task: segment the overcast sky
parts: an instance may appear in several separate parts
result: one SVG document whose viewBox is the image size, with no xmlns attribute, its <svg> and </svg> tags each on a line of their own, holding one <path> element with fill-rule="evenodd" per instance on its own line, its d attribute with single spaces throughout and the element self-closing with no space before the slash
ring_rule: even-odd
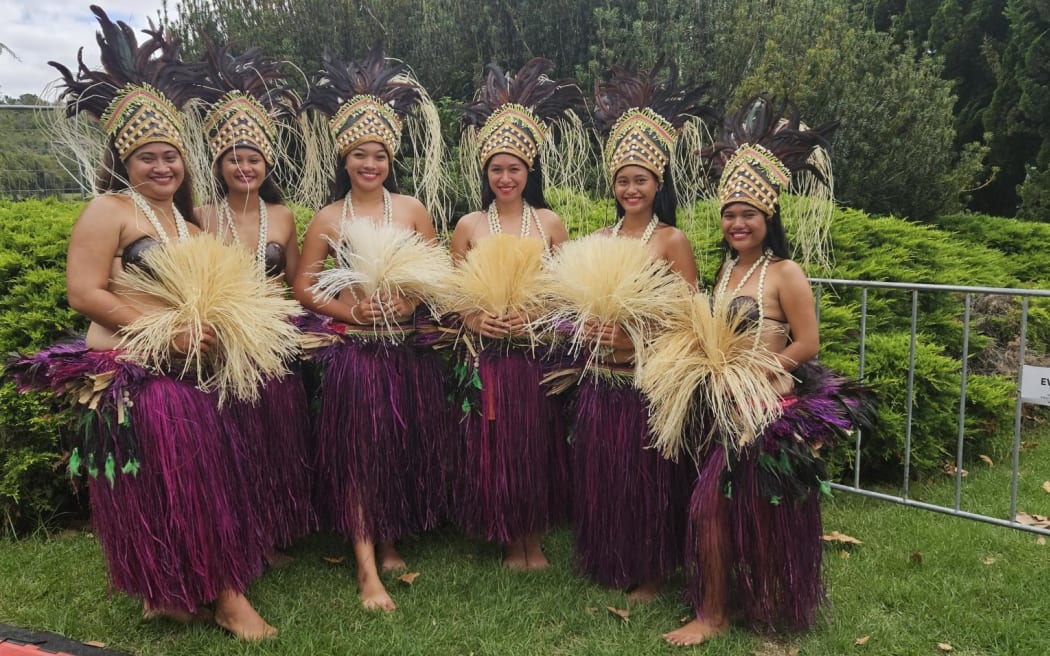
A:
<svg viewBox="0 0 1050 656">
<path fill-rule="evenodd" d="M 94 37 L 99 24 L 89 9 L 92 0 L 0 0 L 0 42 L 13 52 L 17 59 L 5 49 L 0 56 L 0 95 L 17 97 L 24 93 L 41 94 L 46 85 L 59 77 L 56 70 L 46 64 L 51 59 L 62 63 L 75 72 L 77 49 L 83 46 L 85 62 L 92 67 L 98 64 L 98 48 Z M 155 20 L 164 0 L 95 0 L 107 13 L 112 20 L 123 20 L 137 31 L 147 26 L 147 18 Z M 176 0 L 168 2 L 169 14 L 174 15 Z M 139 33 L 141 42 L 146 36 Z"/>
</svg>

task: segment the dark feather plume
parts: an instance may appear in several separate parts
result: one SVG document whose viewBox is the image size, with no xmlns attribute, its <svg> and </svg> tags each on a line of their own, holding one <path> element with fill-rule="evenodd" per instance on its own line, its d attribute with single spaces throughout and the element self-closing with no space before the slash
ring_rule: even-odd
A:
<svg viewBox="0 0 1050 656">
<path fill-rule="evenodd" d="M 685 88 L 679 85 L 677 66 L 671 65 L 668 70 L 668 77 L 663 80 L 656 79 L 662 63 L 658 62 L 651 71 L 637 74 L 622 66 L 612 66 L 610 79 L 606 82 L 595 86 L 595 122 L 602 133 L 607 134 L 623 113 L 632 108 L 649 108 L 666 119 L 677 129 L 681 128 L 692 117 L 708 121 L 719 121 L 719 114 L 703 102 L 707 89 L 706 85 L 698 85 Z"/>
<path fill-rule="evenodd" d="M 815 128 L 803 128 L 797 106 L 786 98 L 780 100 L 759 94 L 750 99 L 734 114 L 725 120 L 719 140 L 700 154 L 708 161 L 712 177 L 716 179 L 721 177 L 725 164 L 730 160 L 737 149 L 746 144 L 755 144 L 763 146 L 775 155 L 793 174 L 802 171 L 809 171 L 824 183 L 823 174 L 806 161 L 817 148 L 831 149 L 830 138 L 839 123 L 835 121 Z"/>
<path fill-rule="evenodd" d="M 326 51 L 322 56 L 322 68 L 312 76 L 310 88 L 301 110 L 314 109 L 330 116 L 336 113 L 342 105 L 355 96 L 365 94 L 376 96 L 388 104 L 400 117 L 408 114 L 421 101 L 421 89 L 411 76 L 410 68 L 403 62 L 385 57 L 381 44 L 375 44 L 360 63 L 341 59 Z"/>
<path fill-rule="evenodd" d="M 553 80 L 547 75 L 554 70 L 554 64 L 549 60 L 537 57 L 530 60 L 511 79 L 494 61 L 485 67 L 485 80 L 478 101 L 460 107 L 464 114 L 464 122 L 470 125 L 481 126 L 496 109 L 505 104 L 516 103 L 529 108 L 543 121 L 553 121 L 565 116 L 570 111 L 579 112 L 583 107 L 583 96 L 575 81 L 570 79 Z"/>
<path fill-rule="evenodd" d="M 99 22 L 100 31 L 95 35 L 100 49 L 101 70 L 92 70 L 83 62 L 83 47 L 78 51 L 76 76 L 62 64 L 53 61 L 47 62 L 60 72 L 64 89 L 60 98 L 67 102 L 67 114 L 71 117 L 81 111 L 100 118 L 114 97 L 128 84 L 149 84 L 160 90 L 175 106 L 180 106 L 195 94 L 190 77 L 186 75 L 186 65 L 181 60 L 181 45 L 161 27 L 157 28 L 150 21 L 149 28 L 142 31 L 150 37 L 140 45 L 132 28 L 122 21 L 113 22 L 100 7 L 93 4 L 90 8 Z"/>
<path fill-rule="evenodd" d="M 216 103 L 228 92 L 239 91 L 259 101 L 271 114 L 277 117 L 293 113 L 298 106 L 298 96 L 287 80 L 284 62 L 264 57 L 260 48 L 254 47 L 237 56 L 226 47 L 209 47 L 204 60 L 198 82 L 198 96 L 208 104 Z"/>
</svg>

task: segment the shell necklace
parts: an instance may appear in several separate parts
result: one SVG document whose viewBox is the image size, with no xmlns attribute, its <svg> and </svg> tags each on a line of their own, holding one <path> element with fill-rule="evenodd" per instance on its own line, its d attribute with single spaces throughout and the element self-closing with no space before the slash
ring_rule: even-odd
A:
<svg viewBox="0 0 1050 656">
<path fill-rule="evenodd" d="M 651 238 L 660 221 L 659 217 L 655 213 L 642 234 L 640 239 L 643 244 L 647 244 Z M 624 223 L 624 218 L 622 218 L 612 227 L 612 236 L 619 236 L 619 233 Z"/>
<path fill-rule="evenodd" d="M 520 235 L 523 239 L 528 237 L 530 233 L 532 223 L 535 222 L 540 237 L 543 242 L 545 255 L 550 256 L 550 247 L 544 230 L 537 216 L 535 211 L 528 203 L 523 200 L 523 205 Z M 502 229 L 497 208 L 495 202 L 492 202 L 487 209 L 487 217 L 490 234 L 502 234 Z"/>
<path fill-rule="evenodd" d="M 392 225 L 393 221 L 392 216 L 392 202 L 390 194 L 384 187 L 382 190 L 383 206 L 382 226 L 387 226 Z M 355 213 L 352 200 L 352 190 L 348 190 L 344 200 L 341 216 L 341 220 L 344 222 L 348 220 L 353 221 L 357 221 L 357 216 Z"/>
<path fill-rule="evenodd" d="M 255 255 L 256 266 L 265 271 L 266 250 L 268 235 L 268 216 L 265 201 L 260 196 L 259 201 L 259 215 L 258 238 Z M 220 238 L 224 240 L 227 230 L 232 234 L 232 242 L 238 246 L 242 246 L 228 199 L 224 199 L 219 205 L 220 222 L 219 229 Z"/>
<path fill-rule="evenodd" d="M 131 189 L 127 189 L 123 193 L 132 199 L 137 208 L 143 213 L 157 234 L 159 242 L 163 244 L 169 243 L 169 238 L 163 227 L 161 222 L 154 210 L 142 195 Z M 172 202 L 172 212 L 177 234 L 180 241 L 189 237 L 189 231 L 185 220 L 176 206 Z"/>
<path fill-rule="evenodd" d="M 757 291 L 757 303 L 759 311 L 759 328 L 760 332 L 764 321 L 764 288 L 768 267 L 773 257 L 772 249 L 766 249 L 760 257 L 749 268 L 733 290 L 731 296 L 735 297 L 755 272 L 760 268 Z M 716 291 L 716 298 L 725 298 L 729 280 L 738 258 L 730 259 Z M 756 342 L 761 334 L 756 335 Z"/>
</svg>

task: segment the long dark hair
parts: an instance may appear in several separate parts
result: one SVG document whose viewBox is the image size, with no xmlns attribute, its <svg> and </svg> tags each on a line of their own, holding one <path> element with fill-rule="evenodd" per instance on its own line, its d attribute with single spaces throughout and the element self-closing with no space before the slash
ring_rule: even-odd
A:
<svg viewBox="0 0 1050 656">
<path fill-rule="evenodd" d="M 537 153 L 534 159 L 532 169 L 528 171 L 525 187 L 522 194 L 523 201 L 535 209 L 549 209 L 549 205 L 545 199 L 543 178 L 540 157 Z M 485 163 L 481 176 L 481 199 L 482 209 L 488 208 L 495 199 L 495 194 L 489 183 L 487 172 L 491 159 Z M 511 154 L 526 166 L 525 162 Z"/>
<path fill-rule="evenodd" d="M 773 216 L 766 215 L 766 233 L 762 245 L 763 251 L 770 249 L 776 257 L 782 259 L 791 259 L 791 250 L 781 218 L 780 206 L 778 201 L 775 205 Z M 734 259 L 738 254 L 723 236 L 720 246 L 723 252 Z"/>
<path fill-rule="evenodd" d="M 351 182 L 349 174 L 346 170 L 345 165 L 345 157 L 339 157 L 337 154 L 335 168 L 335 176 L 330 188 L 331 193 L 328 202 L 331 203 L 344 198 L 351 188 Z M 383 187 L 389 192 L 393 194 L 400 194 L 400 189 L 396 177 L 393 159 L 391 157 L 387 176 L 383 181 Z"/>
<path fill-rule="evenodd" d="M 272 170 L 269 164 L 264 161 L 264 178 L 258 190 L 259 197 L 268 204 L 284 204 L 284 193 L 273 179 Z M 215 161 L 213 172 L 218 186 L 224 197 L 228 196 L 229 188 L 221 172 L 221 162 L 232 149 L 232 147 L 222 153 Z M 244 148 L 262 154 L 258 150 L 247 145 L 241 145 L 236 148 Z"/>
<path fill-rule="evenodd" d="M 95 176 L 95 189 L 97 193 L 118 192 L 129 188 L 129 174 L 123 161 L 119 157 L 111 139 L 103 155 L 103 160 Z M 182 182 L 173 195 L 172 202 L 179 212 L 186 220 L 199 226 L 193 214 L 193 197 L 191 173 L 185 162 L 185 158 L 180 151 L 180 157 L 183 161 L 184 175 Z"/>
<path fill-rule="evenodd" d="M 661 222 L 676 228 L 677 199 L 670 166 L 666 165 L 663 174 L 663 182 L 654 196 L 652 210 Z M 616 211 L 616 218 L 622 218 L 625 214 L 625 210 L 618 200 L 614 200 Z M 615 175 L 613 181 L 615 185 Z"/>
</svg>

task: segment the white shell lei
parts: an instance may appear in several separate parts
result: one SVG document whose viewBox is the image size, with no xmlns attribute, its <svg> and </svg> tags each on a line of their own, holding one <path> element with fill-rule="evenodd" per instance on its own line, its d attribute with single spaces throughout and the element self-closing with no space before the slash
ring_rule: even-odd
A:
<svg viewBox="0 0 1050 656">
<path fill-rule="evenodd" d="M 527 238 L 530 233 L 532 223 L 535 222 L 538 233 L 544 245 L 544 253 L 548 258 L 551 254 L 550 245 L 541 223 L 534 209 L 528 203 L 523 201 L 523 205 L 520 235 L 521 238 Z M 492 202 L 487 209 L 487 217 L 490 234 L 501 234 L 502 230 L 495 202 Z"/>
<path fill-rule="evenodd" d="M 387 226 L 393 224 L 392 213 L 392 202 L 390 194 L 388 190 L 384 188 L 382 189 L 383 205 L 383 210 L 382 225 Z M 352 200 L 352 190 L 348 190 L 344 200 L 341 216 L 341 221 L 355 221 L 357 217 L 354 210 Z"/>
<path fill-rule="evenodd" d="M 268 216 L 265 201 L 260 196 L 259 201 L 259 216 L 258 239 L 255 256 L 256 265 L 261 270 L 265 271 L 266 248 L 268 236 Z M 227 231 L 232 232 L 232 242 L 238 246 L 242 246 L 233 216 L 232 209 L 229 204 L 228 200 L 224 199 L 219 206 L 219 237 L 224 240 Z"/>
<path fill-rule="evenodd" d="M 145 216 L 157 234 L 159 242 L 163 244 L 169 243 L 169 238 L 163 227 L 162 223 L 152 208 L 142 195 L 131 189 L 127 189 L 123 193 L 132 199 L 135 205 Z M 189 231 L 185 220 L 176 206 L 172 202 L 172 211 L 177 233 L 179 240 L 185 239 L 189 237 Z"/>
<path fill-rule="evenodd" d="M 640 238 L 643 244 L 647 244 L 650 240 L 655 231 L 660 221 L 659 217 L 655 213 Z M 612 227 L 612 236 L 618 236 L 624 222 L 623 217 Z"/>
<path fill-rule="evenodd" d="M 756 345 L 759 339 L 764 322 L 764 288 L 768 267 L 773 257 L 773 251 L 767 248 L 760 257 L 754 262 L 735 287 L 731 295 L 734 298 L 760 266 L 756 301 L 759 311 L 759 331 L 756 335 Z M 716 290 L 716 298 L 725 298 L 729 280 L 739 258 L 735 258 L 728 261 L 726 269 Z"/>
</svg>

